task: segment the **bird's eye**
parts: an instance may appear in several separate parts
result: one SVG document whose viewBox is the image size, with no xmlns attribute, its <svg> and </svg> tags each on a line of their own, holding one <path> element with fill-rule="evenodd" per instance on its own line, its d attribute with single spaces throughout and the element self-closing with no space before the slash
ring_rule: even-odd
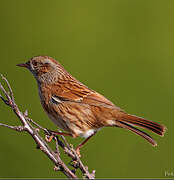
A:
<svg viewBox="0 0 174 180">
<path fill-rule="evenodd" d="M 32 66 L 37 66 L 39 64 L 35 61 L 34 60 L 32 64 L 34 65 Z"/>
</svg>

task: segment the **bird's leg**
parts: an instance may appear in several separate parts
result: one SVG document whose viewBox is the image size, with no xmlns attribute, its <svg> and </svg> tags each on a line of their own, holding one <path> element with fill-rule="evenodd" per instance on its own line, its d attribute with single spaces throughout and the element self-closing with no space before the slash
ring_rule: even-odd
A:
<svg viewBox="0 0 174 180">
<path fill-rule="evenodd" d="M 46 137 L 45 138 L 47 142 L 51 142 L 52 140 L 55 136 L 56 135 L 70 136 L 73 136 L 69 133 L 60 132 L 54 131 L 50 131 L 51 135 L 44 136 Z"/>
<path fill-rule="evenodd" d="M 81 157 L 80 152 L 81 147 L 82 148 L 85 143 L 86 145 L 86 143 L 90 138 L 96 134 L 96 132 L 95 132 L 87 138 L 81 143 L 75 148 L 77 149 L 75 149 L 78 156 Z"/>
</svg>

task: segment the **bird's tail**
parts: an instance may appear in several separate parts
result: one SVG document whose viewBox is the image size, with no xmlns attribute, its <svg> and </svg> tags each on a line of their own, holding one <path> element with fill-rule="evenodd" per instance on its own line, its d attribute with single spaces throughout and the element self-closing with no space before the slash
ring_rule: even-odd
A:
<svg viewBox="0 0 174 180">
<path fill-rule="evenodd" d="M 154 146 L 158 145 L 157 144 L 156 142 L 151 136 L 144 132 L 140 130 L 133 126 L 136 126 L 145 129 L 150 130 L 155 133 L 161 136 L 164 136 L 165 130 L 166 132 L 166 128 L 165 126 L 155 122 L 148 120 L 147 120 L 143 118 L 128 114 L 124 113 L 119 120 L 116 120 L 116 125 L 120 127 L 125 128 L 141 136 L 147 140 L 150 143 Z"/>
</svg>

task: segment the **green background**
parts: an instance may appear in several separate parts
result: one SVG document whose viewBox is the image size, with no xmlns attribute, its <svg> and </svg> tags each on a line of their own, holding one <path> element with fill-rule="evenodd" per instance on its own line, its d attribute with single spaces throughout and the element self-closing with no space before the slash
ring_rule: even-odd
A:
<svg viewBox="0 0 174 180">
<path fill-rule="evenodd" d="M 159 146 L 153 147 L 140 137 L 123 129 L 115 128 L 105 128 L 98 132 L 96 136 L 90 140 L 86 146 L 81 150 L 83 162 L 89 166 L 90 171 L 96 169 L 96 178 L 165 178 L 165 171 L 174 172 L 173 154 L 174 142 L 174 121 L 173 117 L 174 97 L 174 1 L 168 0 L 80 0 L 54 0 L 50 1 L 38 0 L 0 0 L 0 72 L 7 77 L 11 84 L 14 91 L 16 102 L 22 110 L 28 109 L 30 117 L 43 126 L 56 130 L 56 126 L 50 121 L 42 109 L 39 100 L 36 83 L 29 71 L 14 66 L 18 63 L 26 62 L 29 58 L 39 55 L 46 55 L 51 56 L 59 60 L 70 73 L 89 87 L 99 92 L 128 112 L 166 125 L 168 129 L 166 136 L 162 138 L 156 135 L 152 136 L 157 140 Z M 52 162 L 36 148 L 36 145 L 29 135 L 25 133 L 19 133 L 0 126 L 0 178 L 20 177 L 33 178 L 56 178 L 65 177 L 59 172 L 54 172 Z M 20 122 L 13 113 L 0 101 L 0 122 L 16 125 Z M 83 139 L 79 138 L 75 139 L 68 138 L 68 141 L 75 145 Z M 68 161 L 62 153 L 62 159 Z"/>
</svg>

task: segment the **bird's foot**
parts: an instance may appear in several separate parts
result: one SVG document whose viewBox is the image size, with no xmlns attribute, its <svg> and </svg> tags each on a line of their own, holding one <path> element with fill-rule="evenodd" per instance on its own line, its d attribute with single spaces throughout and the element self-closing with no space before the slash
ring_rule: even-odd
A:
<svg viewBox="0 0 174 180">
<path fill-rule="evenodd" d="M 45 139 L 47 142 L 51 142 L 53 138 L 57 135 L 70 136 L 72 136 L 70 133 L 58 132 L 50 130 L 48 130 L 49 134 L 48 133 L 45 137 Z"/>
<path fill-rule="evenodd" d="M 45 135 L 45 139 L 47 143 L 48 141 L 48 143 L 52 141 L 52 139 L 56 136 L 54 135 Z"/>
<path fill-rule="evenodd" d="M 75 151 L 79 158 L 81 157 L 80 150 L 80 148 L 78 146 L 75 150 Z"/>
</svg>

